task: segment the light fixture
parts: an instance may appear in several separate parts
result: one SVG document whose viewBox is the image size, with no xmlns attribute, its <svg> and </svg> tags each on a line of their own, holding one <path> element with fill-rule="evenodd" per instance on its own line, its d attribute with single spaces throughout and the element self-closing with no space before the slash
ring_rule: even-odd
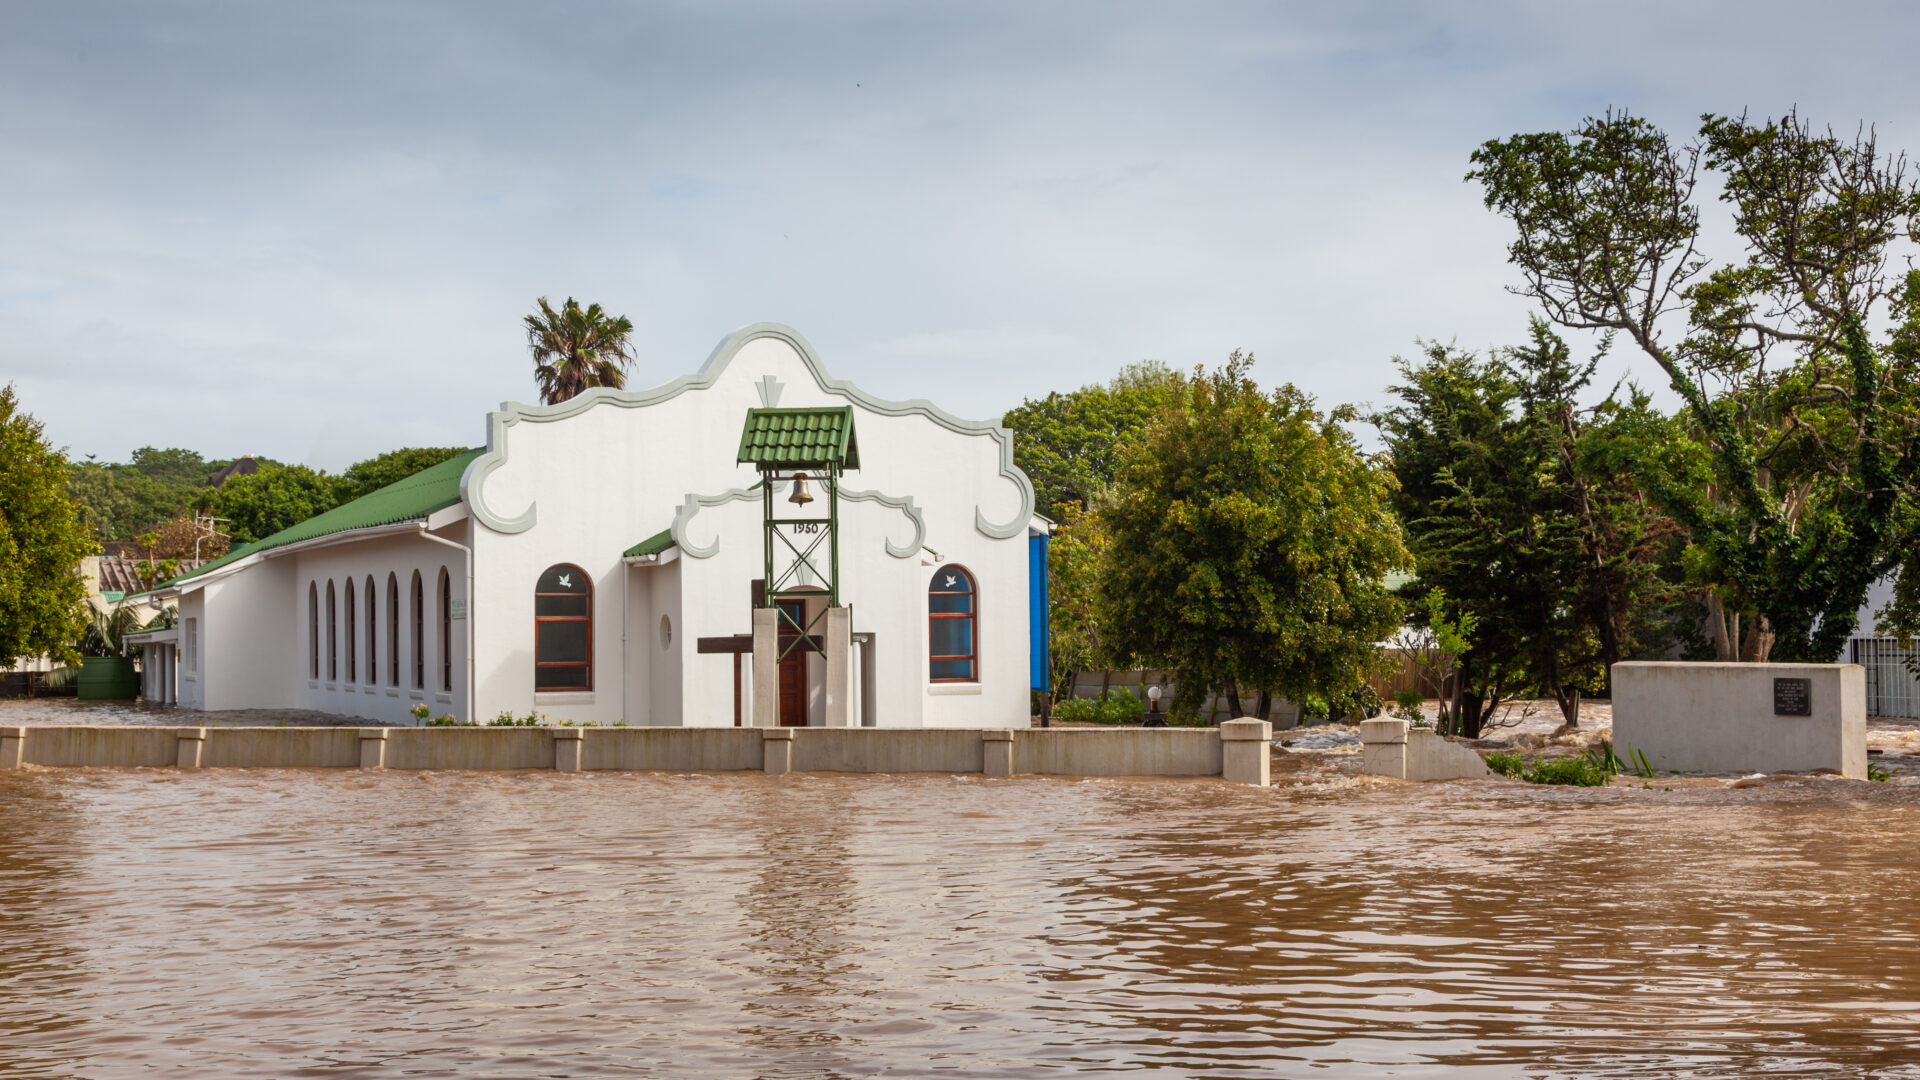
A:
<svg viewBox="0 0 1920 1080">
<path fill-rule="evenodd" d="M 1155 728 L 1168 726 L 1166 719 L 1159 713 L 1159 706 L 1162 696 L 1162 689 L 1157 685 L 1150 685 L 1145 692 L 1150 703 L 1149 712 L 1142 722 L 1142 727 Z"/>
<path fill-rule="evenodd" d="M 795 474 L 793 478 L 793 491 L 789 496 L 788 501 L 798 506 L 804 506 L 813 501 L 813 497 L 807 490 L 808 475 L 803 472 Z"/>
</svg>

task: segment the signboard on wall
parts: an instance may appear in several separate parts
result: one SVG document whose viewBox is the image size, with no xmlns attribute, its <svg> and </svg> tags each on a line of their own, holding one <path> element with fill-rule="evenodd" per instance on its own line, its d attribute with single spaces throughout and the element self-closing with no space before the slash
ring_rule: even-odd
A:
<svg viewBox="0 0 1920 1080">
<path fill-rule="evenodd" d="M 1775 678 L 1773 682 L 1774 714 L 1781 716 L 1811 716 L 1811 678 Z"/>
</svg>

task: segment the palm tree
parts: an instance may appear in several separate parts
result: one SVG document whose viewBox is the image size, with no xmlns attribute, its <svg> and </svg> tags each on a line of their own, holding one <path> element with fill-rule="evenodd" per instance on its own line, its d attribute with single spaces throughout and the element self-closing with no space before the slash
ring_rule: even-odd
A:
<svg viewBox="0 0 1920 1080">
<path fill-rule="evenodd" d="M 542 403 L 553 404 L 571 399 L 588 388 L 598 386 L 618 389 L 624 386 L 626 368 L 634 359 L 628 338 L 634 326 L 626 316 L 610 316 L 597 302 L 583 309 L 571 296 L 557 312 L 544 296 L 537 301 L 538 311 L 524 318 Z"/>
</svg>

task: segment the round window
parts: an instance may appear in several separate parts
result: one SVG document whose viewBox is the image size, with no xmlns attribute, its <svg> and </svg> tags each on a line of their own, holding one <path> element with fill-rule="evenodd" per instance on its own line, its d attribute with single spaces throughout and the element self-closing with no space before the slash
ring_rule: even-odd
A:
<svg viewBox="0 0 1920 1080">
<path fill-rule="evenodd" d="M 660 642 L 663 649 L 670 647 L 672 636 L 672 628 L 669 616 L 663 615 L 660 620 L 659 629 Z"/>
</svg>

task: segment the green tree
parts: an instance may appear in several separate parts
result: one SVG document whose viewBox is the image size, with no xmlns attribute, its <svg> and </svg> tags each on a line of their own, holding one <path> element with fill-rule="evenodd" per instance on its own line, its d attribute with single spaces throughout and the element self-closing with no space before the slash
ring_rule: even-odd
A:
<svg viewBox="0 0 1920 1080">
<path fill-rule="evenodd" d="M 1461 655 L 1446 714 L 1471 738 L 1507 693 L 1544 691 L 1555 697 L 1568 724 L 1577 724 L 1580 695 L 1604 688 L 1609 667 L 1632 651 L 1648 610 L 1671 591 L 1660 575 L 1663 557 L 1679 537 L 1676 526 L 1649 504 L 1634 477 L 1660 419 L 1643 393 L 1582 409 L 1575 399 L 1590 383 L 1600 355 L 1579 363 L 1543 322 L 1534 321 L 1529 343 L 1487 359 L 1433 345 L 1419 365 L 1400 362 L 1403 384 L 1393 388 L 1404 404 L 1373 417 L 1390 447 L 1398 487 L 1393 504 L 1405 525 L 1419 575 L 1406 592 L 1415 597 L 1437 588 L 1478 617 L 1471 647 Z"/>
<path fill-rule="evenodd" d="M 256 474 L 232 476 L 222 487 L 205 492 L 204 507 L 216 517 L 226 520 L 225 528 L 236 544 L 254 542 L 339 505 L 333 478 L 304 466 L 294 465 L 270 468 L 262 467 Z"/>
<path fill-rule="evenodd" d="M 1055 701 L 1069 698 L 1078 672 L 1105 669 L 1108 658 L 1102 639 L 1098 611 L 1101 568 L 1108 545 L 1099 517 L 1084 511 L 1077 503 L 1060 503 L 1053 508 L 1059 520 L 1048 543 L 1050 650 L 1050 682 Z"/>
<path fill-rule="evenodd" d="M 1124 446 L 1173 398 L 1177 377 L 1163 365 L 1150 361 L 1129 365 L 1107 384 L 1092 384 L 1068 393 L 1051 393 L 1039 400 L 1029 399 L 1005 414 L 1001 423 L 1015 434 L 1014 460 L 1034 483 L 1037 506 L 1051 508 L 1070 502 L 1083 511 L 1090 510 L 1102 488 L 1112 479 Z"/>
<path fill-rule="evenodd" d="M 1107 646 L 1122 662 L 1172 669 L 1178 682 L 1174 710 L 1191 715 L 1212 686 L 1222 688 L 1239 715 L 1241 685 L 1299 700 L 1313 693 L 1337 700 L 1358 690 L 1381 662 L 1377 646 L 1399 627 L 1401 607 L 1382 582 L 1392 572 L 1410 565 L 1399 527 L 1385 503 L 1394 483 L 1384 463 L 1365 455 L 1342 425 L 1356 418 L 1350 407 L 1320 414 L 1310 398 L 1290 385 L 1265 395 L 1249 376 L 1253 357 L 1235 352 L 1221 369 L 1178 379 L 1175 401 L 1125 448 L 1109 495 L 1098 511 L 1111 543 L 1101 574 L 1099 616 Z"/>
<path fill-rule="evenodd" d="M 634 325 L 626 317 L 608 315 L 597 302 L 584 309 L 570 296 L 557 312 L 544 296 L 537 301 L 537 313 L 523 317 L 542 403 L 551 404 L 568 400 L 591 387 L 623 388 L 626 369 L 633 359 L 629 338 Z"/>
<path fill-rule="evenodd" d="M 0 667 L 10 667 L 21 659 L 44 654 L 69 663 L 76 658 L 75 644 L 89 625 L 85 584 L 78 570 L 81 559 L 98 551 L 68 490 L 69 472 L 66 455 L 46 442 L 42 423 L 21 409 L 12 384 L 0 389 Z"/>
<path fill-rule="evenodd" d="M 1901 158 L 1882 156 L 1870 131 L 1848 140 L 1815 129 L 1795 114 L 1761 124 L 1704 116 L 1697 145 L 1678 147 L 1653 124 L 1611 111 L 1570 133 L 1525 134 L 1486 143 L 1471 158 L 1487 204 L 1516 226 L 1509 258 L 1548 318 L 1563 327 L 1620 334 L 1663 369 L 1702 448 L 1703 475 L 1654 476 L 1656 498 L 1691 534 L 1688 567 L 1704 578 L 1721 658 L 1830 662 L 1853 631 L 1870 583 L 1912 556 L 1915 486 L 1920 460 L 1914 410 L 1917 362 L 1910 329 L 1920 326 L 1920 273 L 1893 276 L 1887 267 L 1892 243 L 1912 230 L 1920 195 Z M 1716 174 L 1747 258 L 1714 267 L 1700 252 L 1700 214 L 1693 193 L 1701 164 Z M 1896 330 L 1877 345 L 1869 329 L 1885 323 Z"/>
<path fill-rule="evenodd" d="M 395 450 L 355 463 L 336 479 L 334 491 L 335 497 L 341 504 L 353 500 L 466 452 L 463 447 L 440 448 L 404 448 Z"/>
</svg>

